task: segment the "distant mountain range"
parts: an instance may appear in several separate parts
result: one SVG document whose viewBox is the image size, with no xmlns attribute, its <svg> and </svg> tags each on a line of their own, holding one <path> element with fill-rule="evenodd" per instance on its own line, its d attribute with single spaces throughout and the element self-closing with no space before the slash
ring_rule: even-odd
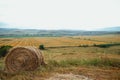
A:
<svg viewBox="0 0 120 80">
<path fill-rule="evenodd" d="M 112 27 L 104 28 L 96 29 L 96 31 L 120 31 L 120 26 L 116 26 L 118 27 Z M 2 30 L 9 30 L 18 29 L 16 28 L 0 28 L 1 31 Z M 28 30 L 41 30 L 39 29 L 25 29 Z M 6 25 L 4 24 L 0 24 L 0 27 L 3 25 Z M 78 30 L 81 31 L 86 31 L 84 30 Z M 23 28 L 22 30 L 24 30 Z M 63 30 L 64 30 L 64 29 L 63 28 Z M 69 29 L 68 28 L 68 30 L 69 30 Z M 88 29 L 88 31 L 89 31 L 89 30 Z M 90 31 L 91 31 L 91 30 L 90 29 Z M 94 29 L 94 31 L 95 31 L 95 30 Z"/>
<path fill-rule="evenodd" d="M 22 29 L 8 28 L 0 28 L 0 37 L 52 37 L 67 36 L 82 36 L 87 35 L 88 36 L 95 35 L 99 35 L 114 34 L 120 34 L 120 27 L 115 27 L 117 28 L 113 27 L 115 28 L 107 28 L 102 30 L 96 31 L 89 31 L 75 30 L 45 30 L 31 29 Z M 112 29 L 114 30 L 111 30 Z"/>
<path fill-rule="evenodd" d="M 99 31 L 120 31 L 120 26 L 116 27 L 114 27 L 104 28 L 100 29 Z"/>
</svg>

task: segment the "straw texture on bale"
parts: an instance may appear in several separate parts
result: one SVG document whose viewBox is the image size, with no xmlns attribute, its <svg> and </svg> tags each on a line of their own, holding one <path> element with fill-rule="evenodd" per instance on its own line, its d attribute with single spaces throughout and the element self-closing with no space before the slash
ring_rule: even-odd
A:
<svg viewBox="0 0 120 80">
<path fill-rule="evenodd" d="M 30 71 L 34 70 L 40 66 L 40 65 L 44 64 L 44 60 L 42 54 L 39 49 L 38 49 L 34 47 L 16 47 L 12 49 L 11 49 L 7 55 L 5 59 L 5 71 L 12 73 L 20 71 Z"/>
</svg>

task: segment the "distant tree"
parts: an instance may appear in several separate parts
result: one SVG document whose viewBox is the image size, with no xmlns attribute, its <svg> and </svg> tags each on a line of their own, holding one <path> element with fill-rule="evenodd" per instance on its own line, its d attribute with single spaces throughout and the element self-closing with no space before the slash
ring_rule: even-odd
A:
<svg viewBox="0 0 120 80">
<path fill-rule="evenodd" d="M 5 57 L 8 52 L 11 47 L 12 49 L 12 46 L 11 46 L 5 45 L 7 46 L 1 46 L 0 49 L 0 57 Z"/>
<path fill-rule="evenodd" d="M 39 49 L 44 50 L 45 48 L 43 44 L 39 46 Z"/>
</svg>

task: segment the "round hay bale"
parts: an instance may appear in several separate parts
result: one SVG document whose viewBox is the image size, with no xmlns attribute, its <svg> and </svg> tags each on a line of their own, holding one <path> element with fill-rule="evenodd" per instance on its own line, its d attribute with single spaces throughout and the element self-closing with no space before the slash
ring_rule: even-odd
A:
<svg viewBox="0 0 120 80">
<path fill-rule="evenodd" d="M 40 51 L 40 50 L 34 47 L 16 47 L 12 49 L 11 49 L 7 55 L 5 59 L 5 71 L 12 73 L 20 71 L 30 71 L 34 70 L 40 66 L 40 65 L 45 64 L 44 61 L 44 59 L 41 52 Z"/>
</svg>

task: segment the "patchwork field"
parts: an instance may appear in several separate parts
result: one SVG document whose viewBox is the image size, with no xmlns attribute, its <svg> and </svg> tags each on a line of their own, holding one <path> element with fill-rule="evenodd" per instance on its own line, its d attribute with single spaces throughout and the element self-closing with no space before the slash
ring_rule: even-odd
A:
<svg viewBox="0 0 120 80">
<path fill-rule="evenodd" d="M 5 80 L 50 80 L 54 79 L 55 80 L 54 76 L 56 76 L 57 74 L 64 75 L 64 74 L 68 74 L 72 75 L 73 74 L 78 75 L 82 75 L 88 77 L 88 80 L 92 79 L 93 80 L 120 80 L 120 45 L 110 45 L 110 46 L 106 48 L 102 48 L 94 45 L 109 44 L 113 44 L 120 43 L 120 39 L 119 35 L 107 35 L 103 36 L 83 36 L 65 37 L 40 37 L 22 38 L 0 38 L 0 46 L 6 45 L 17 46 L 34 46 L 38 48 L 40 44 L 43 44 L 45 46 L 45 50 L 42 50 L 43 54 L 45 58 L 45 62 L 48 64 L 45 66 L 40 66 L 37 70 L 28 72 L 22 72 L 14 74 L 11 74 L 3 72 L 4 68 L 4 58 L 0 58 L 0 79 Z M 58 75 L 59 80 L 69 80 L 69 78 L 67 79 L 63 79 Z M 80 80 L 86 80 L 84 79 L 77 79 Z"/>
<path fill-rule="evenodd" d="M 68 46 L 77 46 L 86 45 L 90 46 L 96 44 L 101 44 L 114 43 L 118 42 L 118 43 L 120 42 L 120 38 L 116 36 L 114 36 L 114 38 L 111 36 L 107 37 L 103 36 L 100 37 L 96 36 L 92 37 L 86 36 L 84 37 L 42 37 L 38 38 L 40 37 L 26 38 L 0 38 L 0 46 L 6 45 L 17 46 L 33 46 L 37 47 L 41 44 L 43 44 L 47 47 L 53 47 Z"/>
</svg>

